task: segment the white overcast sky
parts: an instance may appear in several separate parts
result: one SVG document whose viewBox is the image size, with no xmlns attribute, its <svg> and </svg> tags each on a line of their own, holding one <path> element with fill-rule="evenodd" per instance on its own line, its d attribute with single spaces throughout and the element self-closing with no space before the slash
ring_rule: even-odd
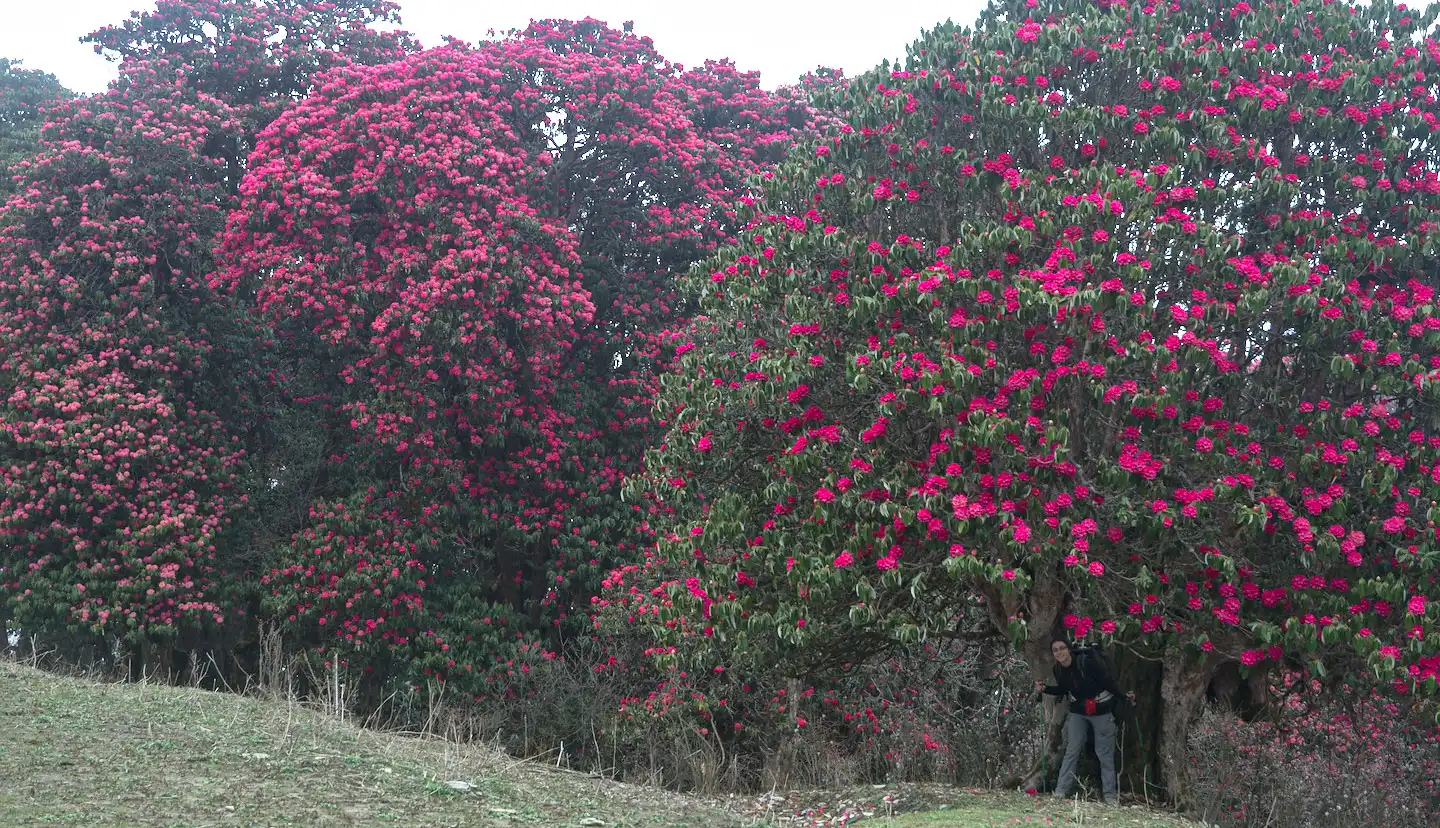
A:
<svg viewBox="0 0 1440 828">
<path fill-rule="evenodd" d="M 532 18 L 598 18 L 616 26 L 633 19 L 637 33 L 652 37 L 660 54 L 691 67 L 708 58 L 730 57 L 742 70 L 760 70 L 763 85 L 772 89 L 819 65 L 838 67 L 853 75 L 877 65 L 882 59 L 902 57 L 906 46 L 923 30 L 950 18 L 961 24 L 973 23 L 985 0 L 727 0 L 400 0 L 404 28 L 416 34 L 425 47 L 438 45 L 445 34 L 471 41 L 485 37 L 486 30 L 522 27 Z M 53 72 L 67 87 L 79 92 L 100 92 L 114 76 L 114 67 L 77 38 L 101 26 L 123 20 L 131 10 L 153 8 L 153 0 L 0 0 L 0 57 L 23 60 L 25 67 Z"/>
</svg>

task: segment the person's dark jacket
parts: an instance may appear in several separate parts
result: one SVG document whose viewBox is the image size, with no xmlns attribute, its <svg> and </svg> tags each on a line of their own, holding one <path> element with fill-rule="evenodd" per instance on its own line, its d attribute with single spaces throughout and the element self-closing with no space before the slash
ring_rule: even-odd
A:
<svg viewBox="0 0 1440 828">
<path fill-rule="evenodd" d="M 1101 659 L 1089 652 L 1077 651 L 1073 653 L 1070 666 L 1066 667 L 1057 662 L 1052 669 L 1057 683 L 1043 688 L 1043 693 L 1054 696 L 1068 696 L 1071 700 L 1070 711 L 1082 715 L 1101 715 L 1113 712 L 1118 701 L 1124 694 L 1114 683 Z"/>
</svg>

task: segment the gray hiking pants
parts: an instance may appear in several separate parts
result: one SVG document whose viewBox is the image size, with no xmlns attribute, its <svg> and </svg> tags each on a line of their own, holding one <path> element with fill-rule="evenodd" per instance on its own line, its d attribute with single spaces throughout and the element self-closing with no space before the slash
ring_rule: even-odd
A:
<svg viewBox="0 0 1440 828">
<path fill-rule="evenodd" d="M 1116 773 L 1114 760 L 1116 741 L 1116 725 L 1113 713 L 1091 716 L 1069 712 L 1066 721 L 1066 749 L 1055 793 L 1055 797 L 1065 797 L 1076 784 L 1076 773 L 1081 753 L 1086 744 L 1089 733 L 1093 732 L 1096 752 L 1101 768 L 1103 794 L 1106 802 L 1113 801 L 1117 795 Z"/>
</svg>

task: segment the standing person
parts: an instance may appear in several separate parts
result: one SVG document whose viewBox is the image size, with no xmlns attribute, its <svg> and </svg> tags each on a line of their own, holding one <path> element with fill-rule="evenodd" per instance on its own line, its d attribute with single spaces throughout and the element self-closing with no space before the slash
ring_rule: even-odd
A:
<svg viewBox="0 0 1440 828">
<path fill-rule="evenodd" d="M 1090 733 L 1094 733 L 1096 754 L 1101 766 L 1103 793 L 1106 804 L 1117 804 L 1118 798 L 1114 758 L 1116 727 L 1113 711 L 1119 697 L 1124 694 L 1133 705 L 1135 698 L 1134 692 L 1122 693 L 1114 683 L 1101 659 L 1089 652 L 1074 653 L 1065 641 L 1056 639 L 1051 647 L 1056 663 L 1053 668 L 1056 684 L 1049 685 L 1037 680 L 1036 688 L 1047 695 L 1070 697 L 1071 703 L 1066 722 L 1066 750 L 1054 796 L 1058 799 L 1066 797 L 1076 781 L 1076 772 L 1081 752 Z"/>
</svg>

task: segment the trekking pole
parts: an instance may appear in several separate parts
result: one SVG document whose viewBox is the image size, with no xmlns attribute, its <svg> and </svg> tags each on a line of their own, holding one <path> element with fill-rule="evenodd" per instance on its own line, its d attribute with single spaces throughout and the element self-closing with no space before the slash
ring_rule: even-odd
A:
<svg viewBox="0 0 1440 828">
<path fill-rule="evenodd" d="M 1125 740 L 1126 724 L 1120 723 L 1119 730 L 1116 746 L 1116 751 L 1118 754 L 1118 765 L 1116 775 L 1116 795 L 1118 800 L 1119 792 L 1119 781 L 1123 776 L 1126 755 Z"/>
</svg>

